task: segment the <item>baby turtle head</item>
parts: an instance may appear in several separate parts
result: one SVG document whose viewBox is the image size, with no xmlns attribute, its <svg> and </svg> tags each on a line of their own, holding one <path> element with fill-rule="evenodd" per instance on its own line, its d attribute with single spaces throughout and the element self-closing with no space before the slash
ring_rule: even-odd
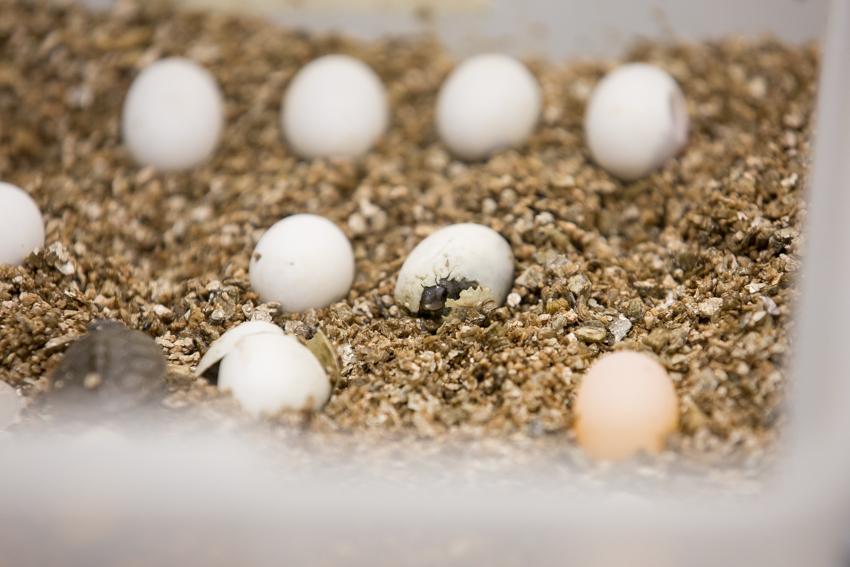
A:
<svg viewBox="0 0 850 567">
<path fill-rule="evenodd" d="M 447 292 L 445 287 L 441 285 L 433 285 L 425 288 L 421 294 L 420 303 L 420 311 L 436 312 L 440 311 L 444 308 L 447 297 Z"/>
<path fill-rule="evenodd" d="M 422 313 L 437 313 L 443 310 L 448 300 L 455 300 L 459 298 L 462 291 L 479 286 L 477 282 L 462 279 L 456 280 L 454 279 L 442 278 L 433 285 L 424 288 L 421 295 L 419 310 Z"/>
</svg>

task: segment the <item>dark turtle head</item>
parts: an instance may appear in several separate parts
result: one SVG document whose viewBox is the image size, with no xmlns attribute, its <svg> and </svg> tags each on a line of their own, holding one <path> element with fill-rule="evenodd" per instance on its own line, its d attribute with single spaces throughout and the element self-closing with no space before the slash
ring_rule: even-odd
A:
<svg viewBox="0 0 850 567">
<path fill-rule="evenodd" d="M 424 288 L 420 298 L 420 312 L 429 313 L 436 313 L 442 311 L 445 307 L 446 302 L 451 299 L 458 299 L 462 291 L 471 288 L 477 287 L 479 283 L 463 279 L 454 279 L 442 278 L 433 285 Z"/>
<path fill-rule="evenodd" d="M 444 308 L 448 295 L 445 286 L 437 284 L 439 285 L 430 286 L 424 289 L 421 295 L 420 302 L 420 311 L 438 312 Z"/>
</svg>

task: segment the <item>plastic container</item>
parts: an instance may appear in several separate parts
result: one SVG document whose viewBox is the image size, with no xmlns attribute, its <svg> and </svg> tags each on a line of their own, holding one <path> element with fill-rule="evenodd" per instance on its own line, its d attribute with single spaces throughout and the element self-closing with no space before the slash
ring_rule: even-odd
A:
<svg viewBox="0 0 850 567">
<path fill-rule="evenodd" d="M 850 545 L 850 291 L 850 35 L 850 2 L 834 0 L 830 8 L 823 62 L 807 231 L 808 251 L 804 264 L 791 389 L 788 398 L 792 417 L 787 449 L 762 495 L 730 498 L 704 488 L 700 479 L 682 478 L 650 500 L 626 494 L 617 484 L 576 493 L 567 486 L 554 484 L 543 469 L 526 470 L 523 489 L 502 490 L 497 482 L 476 488 L 460 481 L 464 466 L 462 458 L 409 489 L 363 472 L 355 490 L 338 488 L 338 474 L 351 481 L 351 473 L 331 467 L 322 474 L 270 469 L 264 458 L 232 437 L 202 437 L 178 446 L 150 441 L 132 444 L 108 438 L 72 447 L 27 442 L 2 456 L 0 491 L 0 549 L 26 549 L 30 560 L 16 564 L 99 564 L 135 549 L 152 564 L 261 564 L 468 565 L 711 566 L 726 565 L 810 567 L 839 565 Z M 368 3 L 327 1 L 276 10 L 268 1 L 242 5 L 262 9 L 290 25 L 337 29 L 363 36 L 412 32 L 431 25 L 457 52 L 498 49 L 556 57 L 615 54 L 637 36 L 703 38 L 727 34 L 771 32 L 791 42 L 816 37 L 825 18 L 826 2 L 737 0 L 681 2 L 511 0 L 442 2 L 424 24 L 410 15 L 409 2 Z M 42 540 L 42 545 L 20 546 L 29 537 L 49 538 L 65 523 L 75 526 L 72 538 Z M 108 538 L 92 546 L 85 526 L 105 524 Z M 544 22 L 549 31 L 535 33 Z"/>
</svg>

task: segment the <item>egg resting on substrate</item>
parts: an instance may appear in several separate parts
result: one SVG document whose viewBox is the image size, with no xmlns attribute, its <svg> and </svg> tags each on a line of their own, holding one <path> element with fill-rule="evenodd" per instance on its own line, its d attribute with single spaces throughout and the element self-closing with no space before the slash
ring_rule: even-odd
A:
<svg viewBox="0 0 850 567">
<path fill-rule="evenodd" d="M 364 154 L 378 141 L 385 131 L 389 122 L 389 109 L 385 89 L 379 77 L 368 65 L 350 56 L 337 54 L 324 56 L 312 61 L 299 70 L 288 86 L 283 99 L 281 111 L 281 125 L 285 139 L 296 154 L 306 158 L 338 157 L 349 158 Z"/>
<path fill-rule="evenodd" d="M 644 63 L 632 63 L 617 68 L 602 79 L 593 91 L 585 114 L 584 127 L 586 140 L 594 160 L 610 173 L 624 180 L 630 181 L 644 177 L 676 155 L 687 143 L 689 119 L 684 95 L 675 80 L 663 69 Z"/>
<path fill-rule="evenodd" d="M 331 221 L 321 216 L 309 214 L 298 214 L 286 218 L 276 223 L 265 232 L 257 244 L 250 260 L 249 275 L 252 287 L 264 302 L 278 302 L 285 312 L 301 312 L 308 309 L 324 307 L 344 298 L 350 290 L 355 274 L 355 262 L 352 247 L 344 233 Z"/>
<path fill-rule="evenodd" d="M 395 289 L 395 300 L 413 313 L 439 313 L 454 300 L 458 300 L 473 291 L 477 302 L 491 301 L 497 305 L 502 305 L 513 283 L 514 257 L 509 243 L 497 232 L 483 225 L 464 223 L 442 228 L 426 238 L 416 246 L 406 259 L 399 273 Z"/>
<path fill-rule="evenodd" d="M 594 362 L 581 381 L 573 407 L 575 414 L 575 431 L 578 442 L 591 457 L 607 460 L 621 460 L 641 451 L 657 453 L 663 449 L 669 435 L 676 430 L 678 423 L 678 399 L 672 381 L 663 366 L 649 355 L 637 352 L 621 351 L 604 355 Z"/>
<path fill-rule="evenodd" d="M 292 336 L 274 333 L 259 333 L 246 336 L 239 340 L 221 361 L 218 380 L 218 386 L 221 391 L 229 391 L 245 410 L 255 416 L 272 415 L 284 410 L 317 410 L 324 406 L 331 394 L 331 382 L 318 360 L 309 349 Z"/>
<path fill-rule="evenodd" d="M 192 61 L 181 58 L 169 58 L 155 62 L 141 72 L 132 83 L 123 106 L 122 125 L 123 139 L 135 161 L 144 166 L 152 166 L 159 170 L 170 171 L 189 169 L 208 159 L 216 149 L 224 124 L 224 117 L 222 96 L 217 82 L 207 70 Z"/>
<path fill-rule="evenodd" d="M 26 192 L 14 185 L 8 183 L 0 182 L 0 264 L 20 265 L 29 254 L 44 245 L 45 233 L 43 217 L 36 203 Z"/>
<path fill-rule="evenodd" d="M 453 154 L 463 159 L 474 160 L 487 158 L 495 152 L 521 144 L 531 135 L 538 121 L 541 110 L 542 98 L 540 87 L 535 77 L 521 62 L 509 56 L 500 54 L 484 54 L 469 58 L 453 70 L 442 86 L 437 99 L 435 117 L 437 129 L 441 139 Z"/>
<path fill-rule="evenodd" d="M 285 334 L 281 328 L 273 323 L 264 321 L 246 321 L 228 330 L 212 343 L 197 365 L 195 372 L 195 376 L 203 376 L 207 374 L 213 374 L 210 371 L 229 353 L 242 338 L 256 334 Z"/>
</svg>

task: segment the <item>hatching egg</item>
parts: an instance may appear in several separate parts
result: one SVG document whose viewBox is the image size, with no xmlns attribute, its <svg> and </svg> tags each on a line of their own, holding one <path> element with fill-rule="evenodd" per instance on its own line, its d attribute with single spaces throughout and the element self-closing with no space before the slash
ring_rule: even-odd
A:
<svg viewBox="0 0 850 567">
<path fill-rule="evenodd" d="M 496 54 L 483 54 L 468 59 L 462 63 L 451 73 L 442 86 L 438 96 L 436 111 L 436 122 L 439 135 L 451 152 L 462 159 L 473 160 L 486 158 L 497 151 L 523 143 L 534 130 L 540 114 L 542 101 L 541 90 L 537 81 L 530 71 L 519 61 L 506 55 Z"/>
<path fill-rule="evenodd" d="M 20 265 L 29 254 L 44 245 L 45 234 L 44 223 L 41 212 L 33 199 L 23 190 L 8 183 L 0 182 L 0 264 Z"/>
<path fill-rule="evenodd" d="M 389 122 L 389 113 L 386 92 L 380 79 L 370 67 L 361 61 L 350 56 L 337 54 L 321 57 L 305 65 L 294 77 L 288 87 L 284 96 L 281 113 L 281 124 L 285 139 L 297 154 L 306 158 L 333 157 L 355 157 L 367 152 L 383 134 Z"/>
<path fill-rule="evenodd" d="M 513 282 L 514 258 L 510 245 L 500 234 L 486 226 L 469 223 L 463 223 L 442 228 L 426 238 L 413 249 L 400 270 L 395 289 L 395 300 L 413 313 L 439 313 L 453 301 L 459 300 L 464 293 L 474 293 L 477 301 L 491 301 L 497 305 L 503 304 Z"/>
<path fill-rule="evenodd" d="M 132 83 L 123 106 L 122 131 L 124 141 L 134 159 L 140 164 L 165 171 L 189 169 L 208 159 L 213 153 L 218 143 L 224 123 L 222 95 L 215 79 L 207 70 L 192 61 L 181 58 L 169 58 L 155 62 L 141 72 Z"/>
<path fill-rule="evenodd" d="M 318 410 L 327 402 L 331 393 L 331 382 L 317 358 L 293 336 L 275 333 L 255 333 L 246 336 L 237 341 L 220 363 L 218 386 L 221 391 L 229 391 L 246 411 L 256 416 L 274 414 L 284 410 Z"/>
<path fill-rule="evenodd" d="M 656 453 L 662 450 L 669 435 L 678 428 L 678 399 L 672 382 L 665 369 L 652 357 L 643 353 L 622 351 L 604 355 L 591 366 L 580 384 L 574 405 L 575 417 L 575 432 L 579 443 L 591 457 L 606 460 L 621 460 L 641 451 Z"/>
<path fill-rule="evenodd" d="M 246 321 L 228 330 L 211 344 L 208 350 L 201 359 L 195 371 L 195 376 L 201 376 L 221 361 L 235 346 L 244 337 L 255 334 L 284 334 L 284 331 L 278 326 L 273 323 L 264 321 Z"/>
<path fill-rule="evenodd" d="M 689 120 L 684 95 L 675 80 L 663 69 L 644 63 L 632 63 L 617 68 L 601 80 L 592 93 L 586 112 L 584 126 L 587 143 L 594 160 L 612 174 L 625 180 L 635 180 L 647 175 L 673 157 L 683 148 L 687 141 Z"/>
<path fill-rule="evenodd" d="M 298 214 L 286 218 L 273 225 L 259 240 L 250 261 L 250 280 L 253 288 L 264 302 L 279 302 L 283 310 L 289 312 L 300 312 L 312 308 L 322 308 L 347 296 L 354 279 L 355 271 L 354 254 L 350 243 L 344 233 L 331 221 L 323 217 L 310 214 Z"/>
</svg>

